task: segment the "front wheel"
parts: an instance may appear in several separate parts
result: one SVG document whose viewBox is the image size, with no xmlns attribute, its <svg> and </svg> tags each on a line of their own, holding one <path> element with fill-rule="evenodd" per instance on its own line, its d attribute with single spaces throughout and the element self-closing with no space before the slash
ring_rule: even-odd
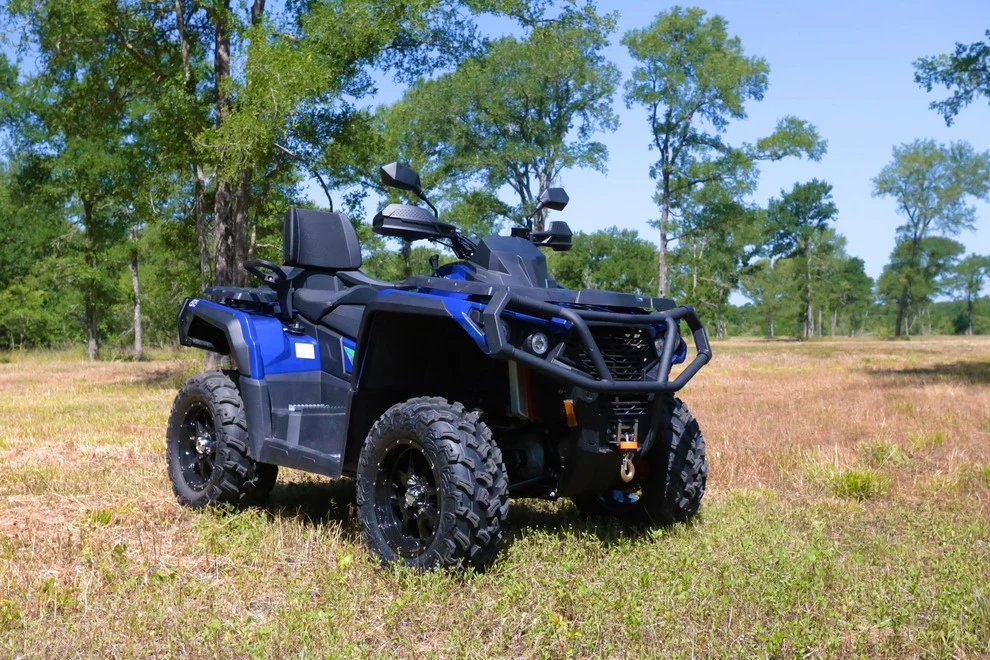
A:
<svg viewBox="0 0 990 660">
<path fill-rule="evenodd" d="M 675 399 L 671 417 L 660 429 L 658 438 L 646 456 L 635 461 L 636 474 L 632 482 L 625 483 L 618 479 L 612 488 L 601 493 L 585 493 L 573 498 L 574 503 L 581 511 L 590 515 L 613 517 L 628 523 L 661 526 L 689 520 L 698 512 L 705 490 L 708 470 L 704 439 L 697 422 L 680 399 Z"/>
<path fill-rule="evenodd" d="M 392 407 L 375 423 L 362 448 L 356 476 L 358 516 L 366 543 L 384 564 L 397 563 L 423 569 L 447 566 L 471 566 L 482 570 L 494 559 L 501 545 L 508 508 L 508 481 L 500 450 L 495 444 L 488 427 L 459 403 L 448 403 L 444 398 L 414 398 Z"/>
</svg>

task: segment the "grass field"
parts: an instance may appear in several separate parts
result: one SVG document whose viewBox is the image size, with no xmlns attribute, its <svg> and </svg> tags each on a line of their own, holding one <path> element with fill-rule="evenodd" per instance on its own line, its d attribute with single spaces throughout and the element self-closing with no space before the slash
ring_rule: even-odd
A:
<svg viewBox="0 0 990 660">
<path fill-rule="evenodd" d="M 562 657 L 687 656 L 989 656 L 990 648 L 990 339 L 806 342 L 736 340 L 715 344 L 716 358 L 682 394 L 706 434 L 711 468 L 705 503 L 697 523 L 638 536 L 583 521 L 570 503 L 515 502 L 504 557 L 484 576 L 381 570 L 361 545 L 349 482 L 331 483 L 286 470 L 268 508 L 235 513 L 187 511 L 175 504 L 165 473 L 163 435 L 172 396 L 197 364 L 176 359 L 139 363 L 83 363 L 63 354 L 0 356 L 0 656 L 362 656 L 366 655 Z"/>
</svg>

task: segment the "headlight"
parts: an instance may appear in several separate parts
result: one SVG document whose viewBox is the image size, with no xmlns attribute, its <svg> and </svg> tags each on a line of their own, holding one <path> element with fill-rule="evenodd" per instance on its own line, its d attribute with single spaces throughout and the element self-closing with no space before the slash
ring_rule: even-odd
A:
<svg viewBox="0 0 990 660">
<path fill-rule="evenodd" d="M 664 337 L 657 337 L 654 341 L 655 350 L 658 356 L 661 356 L 663 351 L 664 345 Z"/>
<path fill-rule="evenodd" d="M 546 354 L 550 346 L 549 338 L 546 334 L 540 331 L 536 331 L 529 335 L 525 341 L 525 347 L 532 353 L 539 356 Z"/>
</svg>

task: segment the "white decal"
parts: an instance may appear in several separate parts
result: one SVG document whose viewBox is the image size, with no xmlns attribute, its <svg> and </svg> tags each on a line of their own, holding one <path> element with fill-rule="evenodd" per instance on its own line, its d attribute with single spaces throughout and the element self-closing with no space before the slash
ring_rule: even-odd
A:
<svg viewBox="0 0 990 660">
<path fill-rule="evenodd" d="M 295 343 L 295 354 L 296 358 L 305 359 L 316 359 L 315 351 L 315 347 L 313 344 L 303 343 Z"/>
</svg>

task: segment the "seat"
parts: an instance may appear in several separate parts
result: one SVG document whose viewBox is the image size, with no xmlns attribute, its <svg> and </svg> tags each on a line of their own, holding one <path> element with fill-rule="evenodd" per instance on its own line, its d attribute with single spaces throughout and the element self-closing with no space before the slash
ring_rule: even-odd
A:
<svg viewBox="0 0 990 660">
<path fill-rule="evenodd" d="M 336 308 L 344 306 L 364 306 L 373 300 L 377 294 L 376 290 L 367 286 L 357 286 L 352 288 L 334 291 L 304 288 L 296 290 L 294 296 L 294 307 L 303 317 L 315 323 L 320 323 L 322 319 Z"/>
<path fill-rule="evenodd" d="M 362 261 L 360 246 L 353 226 L 345 214 L 323 212 L 308 209 L 292 208 L 286 213 L 283 228 L 283 252 L 284 270 L 287 276 L 284 308 L 291 309 L 311 322 L 325 325 L 349 337 L 356 337 L 365 305 L 372 301 L 380 290 L 392 287 L 394 283 L 377 280 L 359 271 Z"/>
<path fill-rule="evenodd" d="M 327 315 L 321 319 L 320 323 L 339 333 L 340 334 L 352 339 L 357 339 L 364 312 L 364 306 L 340 306 L 335 308 Z"/>
</svg>

